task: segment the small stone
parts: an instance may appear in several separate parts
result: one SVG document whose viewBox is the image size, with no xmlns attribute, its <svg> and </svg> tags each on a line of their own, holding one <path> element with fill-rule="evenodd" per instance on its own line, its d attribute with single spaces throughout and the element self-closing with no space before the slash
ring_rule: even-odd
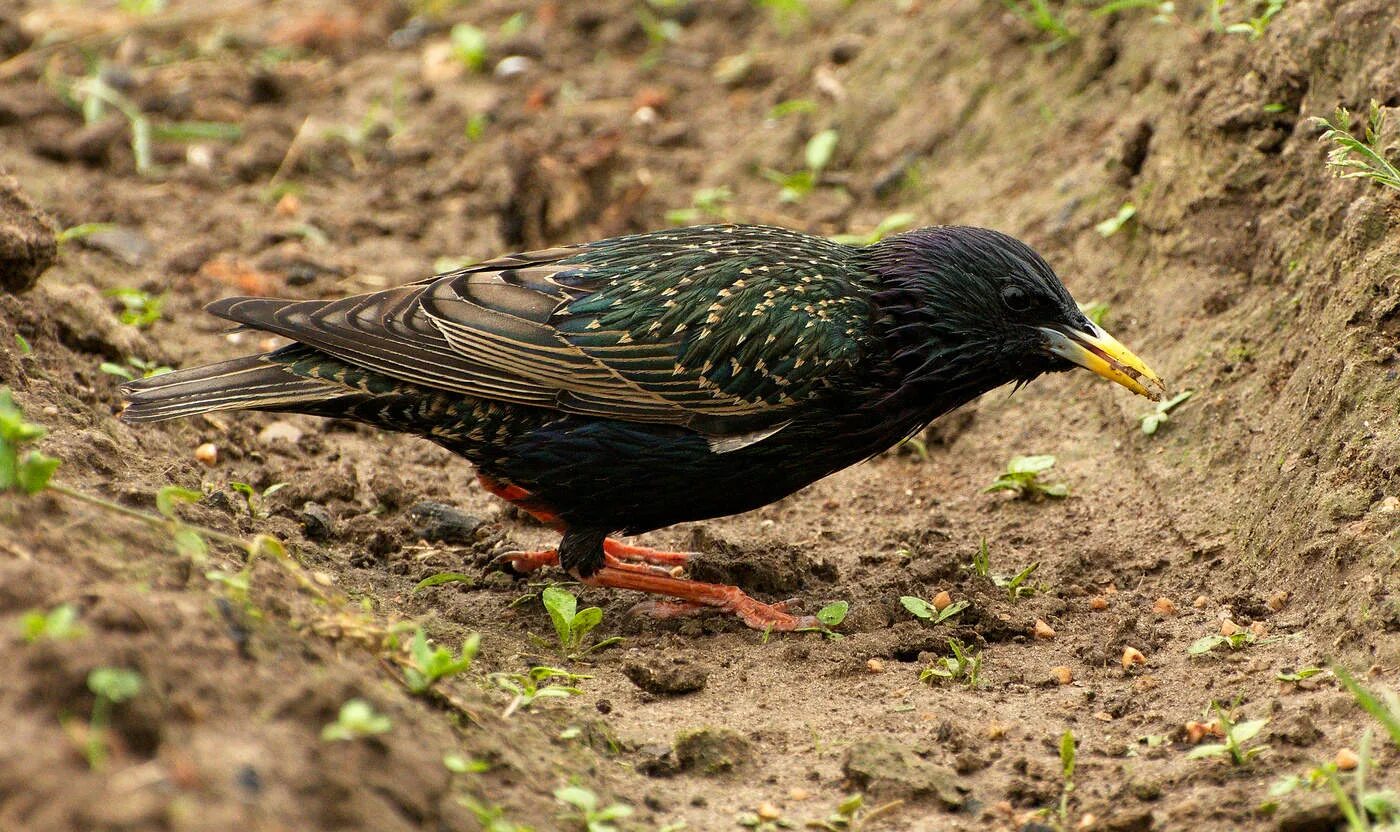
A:
<svg viewBox="0 0 1400 832">
<path fill-rule="evenodd" d="M 756 812 L 759 818 L 764 821 L 774 821 L 781 817 L 782 813 L 778 807 L 770 802 L 763 802 L 758 805 Z"/>
<path fill-rule="evenodd" d="M 941 612 L 953 603 L 950 594 L 945 590 L 936 594 L 932 602 L 934 607 L 937 611 Z"/>
<path fill-rule="evenodd" d="M 867 669 L 872 673 L 880 673 L 884 671 L 885 667 L 884 662 L 877 658 L 872 658 L 867 661 Z"/>
<path fill-rule="evenodd" d="M 1118 811 L 1101 820 L 1094 828 L 1103 832 L 1147 832 L 1153 828 L 1155 821 L 1152 811 L 1144 809 L 1134 810 Z"/>
<path fill-rule="evenodd" d="M 1237 634 L 1241 632 L 1241 628 L 1230 619 L 1225 619 L 1220 622 L 1219 634 L 1224 637 L 1229 637 Z"/>
<path fill-rule="evenodd" d="M 811 793 L 807 789 L 800 787 L 794 787 L 789 791 L 788 796 L 789 799 L 795 801 L 803 801 L 808 799 L 811 797 Z"/>
<path fill-rule="evenodd" d="M 289 192 L 282 195 L 277 202 L 274 208 L 274 215 L 281 217 L 292 217 L 297 215 L 301 209 L 301 200 L 296 194 Z"/>
<path fill-rule="evenodd" d="M 207 467 L 212 467 L 217 464 L 219 455 L 217 446 L 212 443 L 203 443 L 196 448 L 194 452 L 194 458 L 199 462 Z"/>
<path fill-rule="evenodd" d="M 1124 670 L 1128 670 L 1137 665 L 1144 665 L 1146 662 L 1146 656 L 1139 650 L 1131 646 L 1126 646 L 1123 651 L 1121 661 Z"/>
<path fill-rule="evenodd" d="M 521 55 L 511 55 L 501 59 L 495 67 L 494 74 L 497 78 L 508 79 L 522 75 L 529 71 L 533 65 L 533 61 L 528 57 Z"/>
<path fill-rule="evenodd" d="M 1112 714 L 1106 711 L 1099 711 L 1093 714 L 1094 718 L 1102 722 L 1111 722 L 1114 718 Z"/>
<path fill-rule="evenodd" d="M 440 542 L 449 544 L 466 545 L 474 542 L 477 529 L 484 523 L 481 519 L 445 504 L 431 501 L 422 501 L 411 507 L 407 512 L 413 524 L 413 531 L 421 539 L 431 542 Z"/>
<path fill-rule="evenodd" d="M 695 771 L 705 776 L 726 773 L 745 766 L 752 760 L 753 750 L 748 740 L 733 730 L 726 728 L 706 727 L 682 732 L 677 735 L 674 747 L 674 753 L 682 770 Z"/>
<path fill-rule="evenodd" d="M 1335 759 L 1336 768 L 1342 771 L 1350 771 L 1356 769 L 1359 764 L 1359 759 L 1357 753 L 1348 748 L 1344 747 L 1338 750 Z"/>
<path fill-rule="evenodd" d="M 1267 634 L 1267 627 L 1261 621 L 1253 621 L 1249 627 L 1249 631 L 1257 638 L 1264 638 Z"/>
<path fill-rule="evenodd" d="M 1108 609 L 1109 604 L 1106 598 L 1102 596 L 1095 596 L 1089 600 L 1089 608 L 1094 611 L 1102 611 Z"/>
<path fill-rule="evenodd" d="M 1196 609 L 1201 610 L 1205 609 L 1209 604 L 1208 598 L 1204 595 L 1198 595 L 1191 606 Z"/>
<path fill-rule="evenodd" d="M 1059 685 L 1069 685 L 1073 680 L 1073 675 L 1072 670 L 1069 666 L 1063 665 L 1055 666 L 1050 669 L 1050 678 Z"/>
<path fill-rule="evenodd" d="M 1164 597 L 1160 597 L 1153 603 L 1152 608 L 1153 612 L 1162 616 L 1174 616 L 1177 612 L 1177 607 L 1171 599 Z"/>
<path fill-rule="evenodd" d="M 648 661 L 644 660 L 630 661 L 624 665 L 623 671 L 629 680 L 641 690 L 658 695 L 679 695 L 699 691 L 705 687 L 711 670 L 706 666 L 692 663 L 684 659 L 677 658 L 672 660 Z"/>
<path fill-rule="evenodd" d="M 1272 595 L 1266 602 L 1269 609 L 1275 612 L 1281 611 L 1288 603 L 1291 594 L 1287 591 L 1280 591 Z"/>
<path fill-rule="evenodd" d="M 291 422 L 283 420 L 279 420 L 269 424 L 260 431 L 258 435 L 259 441 L 265 444 L 272 444 L 280 442 L 294 444 L 302 438 L 303 431 Z"/>
<path fill-rule="evenodd" d="M 1056 631 L 1042 619 L 1036 619 L 1032 631 L 1035 638 L 1046 640 L 1056 638 Z"/>
<path fill-rule="evenodd" d="M 312 540 L 325 540 L 331 536 L 333 529 L 333 520 L 327 508 L 320 504 L 312 501 L 308 501 L 303 504 L 300 517 L 302 523 L 304 536 Z"/>
<path fill-rule="evenodd" d="M 1085 813 L 1080 819 L 1077 825 L 1077 828 L 1083 830 L 1093 830 L 1097 821 L 1097 817 L 1091 813 Z"/>
</svg>

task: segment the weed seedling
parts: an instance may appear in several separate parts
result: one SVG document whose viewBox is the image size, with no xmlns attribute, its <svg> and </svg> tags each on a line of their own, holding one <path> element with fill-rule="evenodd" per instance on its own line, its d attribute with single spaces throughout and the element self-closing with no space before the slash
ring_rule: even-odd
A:
<svg viewBox="0 0 1400 832">
<path fill-rule="evenodd" d="M 79 638 L 84 634 L 82 627 L 77 624 L 78 611 L 74 605 L 65 603 L 55 607 L 47 613 L 41 610 L 29 610 L 20 619 L 20 632 L 25 641 L 30 644 L 43 640 L 71 640 Z"/>
<path fill-rule="evenodd" d="M 130 381 L 140 378 L 147 378 L 171 372 L 173 368 L 135 357 L 128 357 L 125 366 L 111 362 L 102 362 L 99 366 L 99 371 Z"/>
<path fill-rule="evenodd" d="M 1362 686 L 1347 670 L 1339 665 L 1333 665 L 1332 672 L 1353 697 L 1361 707 L 1381 722 L 1397 748 L 1400 748 L 1400 696 L 1391 690 L 1379 695 Z"/>
<path fill-rule="evenodd" d="M 555 629 L 561 652 L 565 658 L 579 658 L 595 650 L 622 642 L 622 637 L 609 637 L 585 649 L 581 649 L 588 634 L 602 621 L 603 612 L 598 606 L 577 610 L 577 598 L 569 591 L 557 586 L 550 586 L 541 593 L 541 599 Z"/>
<path fill-rule="evenodd" d="M 470 795 L 463 795 L 459 799 L 463 806 L 471 812 L 481 828 L 483 832 L 534 832 L 533 828 L 517 824 L 505 817 L 505 811 L 502 807 L 489 804 Z"/>
<path fill-rule="evenodd" d="M 200 492 L 172 485 L 163 487 L 157 492 L 156 499 L 157 510 L 168 522 L 171 535 L 178 553 L 198 565 L 203 563 L 208 553 L 208 546 L 202 535 L 194 528 L 183 523 L 179 518 L 175 507 L 180 503 L 196 503 L 204 497 Z"/>
<path fill-rule="evenodd" d="M 453 57 L 473 72 L 480 72 L 485 68 L 488 45 L 486 34 L 480 29 L 468 23 L 458 23 L 452 27 L 450 34 L 450 44 Z"/>
<path fill-rule="evenodd" d="M 798 99 L 787 99 L 775 105 L 768 111 L 767 118 L 777 120 L 790 115 L 816 113 L 821 109 L 815 100 L 804 98 Z"/>
<path fill-rule="evenodd" d="M 931 602 L 912 596 L 901 596 L 900 601 L 904 608 L 917 617 L 938 624 L 943 622 L 957 615 L 969 606 L 970 602 L 962 600 L 949 604 L 939 611 Z"/>
<path fill-rule="evenodd" d="M 915 214 L 905 212 L 892 214 L 886 217 L 871 231 L 863 234 L 845 234 L 832 236 L 833 240 L 843 244 L 857 246 L 868 246 L 876 244 L 889 235 L 904 230 L 918 220 Z"/>
<path fill-rule="evenodd" d="M 449 753 L 444 755 L 442 761 L 445 768 L 456 774 L 474 774 L 488 772 L 491 768 L 491 764 L 484 760 L 469 758 L 459 754 Z"/>
<path fill-rule="evenodd" d="M 1248 35 L 1252 41 L 1262 38 L 1268 25 L 1274 16 L 1283 10 L 1287 0 L 1253 0 L 1250 7 L 1259 14 L 1240 22 L 1224 25 L 1219 12 L 1226 0 L 1211 0 L 1210 18 L 1214 27 L 1227 33 Z"/>
<path fill-rule="evenodd" d="M 22 410 L 16 405 L 9 387 L 0 387 L 0 492 L 17 490 L 27 494 L 37 493 L 47 486 L 60 461 L 34 450 L 25 450 L 21 457 L 21 450 L 44 436 L 47 430 L 40 425 L 25 421 Z"/>
<path fill-rule="evenodd" d="M 1188 759 L 1197 759 L 1211 757 L 1227 757 L 1236 766 L 1244 765 L 1254 757 L 1268 750 L 1270 746 L 1264 745 L 1246 747 L 1270 720 L 1266 719 L 1251 720 L 1237 723 L 1232 721 L 1229 712 L 1214 701 L 1210 704 L 1215 711 L 1220 727 L 1224 734 L 1224 742 L 1197 746 L 1189 752 Z"/>
<path fill-rule="evenodd" d="M 352 698 L 341 706 L 336 721 L 325 725 L 321 732 L 321 739 L 328 742 L 335 741 L 349 741 L 388 732 L 393 727 L 389 718 L 375 711 L 371 704 L 361 698 Z"/>
<path fill-rule="evenodd" d="M 1209 653 L 1222 646 L 1226 646 L 1233 650 L 1238 650 L 1261 641 L 1259 637 L 1246 628 L 1230 635 L 1213 635 L 1200 638 L 1188 646 L 1188 655 L 1193 656 L 1199 656 Z"/>
<path fill-rule="evenodd" d="M 419 626 L 409 644 L 410 663 L 404 666 L 405 680 L 411 692 L 418 694 L 425 693 L 438 681 L 464 672 L 469 669 L 479 649 L 480 633 L 472 633 L 462 643 L 459 655 L 454 655 L 450 649 L 440 646 L 430 647 L 424 629 Z"/>
<path fill-rule="evenodd" d="M 1136 214 L 1136 208 L 1131 202 L 1123 204 L 1114 216 L 1095 225 L 1096 232 L 1106 238 L 1111 237 L 1123 228 Z"/>
<path fill-rule="evenodd" d="M 1015 492 L 1018 497 L 1028 498 L 1041 496 L 1055 498 L 1063 498 L 1068 496 L 1070 490 L 1064 482 L 1045 483 L 1039 477 L 1055 465 L 1057 459 L 1052 455 L 1014 456 L 1008 463 L 1004 472 L 1000 474 L 994 482 L 983 491 L 986 493 L 1007 490 Z"/>
<path fill-rule="evenodd" d="M 131 287 L 123 287 L 107 290 L 105 294 L 116 299 L 121 307 L 118 317 L 122 323 L 143 329 L 149 327 L 161 318 L 166 297 L 164 294 L 156 295 Z"/>
<path fill-rule="evenodd" d="M 818 184 L 822 172 L 830 161 L 838 141 L 838 132 L 832 129 L 826 129 L 812 136 L 808 141 L 804 150 L 805 169 L 792 173 L 784 173 L 774 170 L 767 170 L 764 175 L 771 181 L 781 186 L 780 201 L 787 203 L 799 201 L 810 193 Z"/>
<path fill-rule="evenodd" d="M 1059 48 L 1075 39 L 1077 35 L 1068 25 L 1062 16 L 1051 8 L 1049 0 L 1003 0 L 1004 5 L 1020 19 L 1046 36 L 1049 40 L 1042 45 L 1049 52 Z"/>
<path fill-rule="evenodd" d="M 634 811 L 630 806 L 618 803 L 602 806 L 596 794 L 590 790 L 579 786 L 568 786 L 555 790 L 554 795 L 557 800 L 574 809 L 559 816 L 561 820 L 574 823 L 587 832 L 616 832 L 618 827 L 614 825 L 613 821 L 630 816 Z"/>
<path fill-rule="evenodd" d="M 991 571 L 989 548 L 986 538 L 981 538 L 978 550 L 974 553 L 971 566 L 975 574 L 992 582 L 994 586 L 1007 590 L 1008 599 L 1012 604 L 1036 592 L 1040 587 L 1028 582 L 1039 566 L 1039 562 L 1033 562 L 1012 576 L 996 574 Z"/>
<path fill-rule="evenodd" d="M 1193 396 L 1195 391 L 1187 390 L 1168 400 L 1158 403 L 1153 411 L 1139 417 L 1142 432 L 1150 436 L 1155 434 L 1162 424 L 1168 423 L 1170 412 Z"/>
<path fill-rule="evenodd" d="M 527 673 L 491 673 L 489 678 L 499 688 L 514 696 L 502 714 L 503 718 L 508 718 L 518 710 L 529 708 L 537 698 L 565 698 L 583 693 L 577 687 L 550 682 L 541 686 L 544 681 L 557 678 L 569 682 L 591 678 L 591 676 L 570 673 L 561 669 L 544 666 L 531 667 Z"/>
<path fill-rule="evenodd" d="M 83 753 L 90 767 L 95 770 L 100 769 L 105 763 L 109 752 L 107 738 L 113 707 L 129 700 L 139 694 L 143 686 L 143 679 L 139 673 L 130 669 L 107 667 L 99 667 L 92 670 L 87 676 L 87 687 L 96 697 L 90 719 L 86 738 L 83 744 Z"/>
<path fill-rule="evenodd" d="M 1061 829 L 1069 829 L 1069 801 L 1074 789 L 1074 777 L 1077 747 L 1074 735 L 1071 730 L 1066 730 L 1060 739 L 1059 752 L 1062 770 L 1062 789 L 1058 812 Z"/>
<path fill-rule="evenodd" d="M 246 509 L 250 518 L 257 520 L 267 517 L 267 512 L 265 504 L 267 498 L 286 487 L 287 483 L 283 482 L 275 483 L 259 492 L 252 486 L 243 482 L 229 482 L 229 488 L 243 497 Z"/>
<path fill-rule="evenodd" d="M 920 672 L 919 681 L 932 683 L 957 681 L 972 689 L 980 685 L 981 653 L 973 653 L 970 648 L 960 640 L 954 638 L 947 641 L 952 655 L 938 659 L 933 665 Z"/>
<path fill-rule="evenodd" d="M 1363 133 L 1364 139 L 1358 139 L 1351 134 L 1352 116 L 1344 107 L 1338 107 L 1331 121 L 1318 117 L 1311 118 L 1312 123 L 1325 129 L 1319 139 L 1333 145 L 1327 159 L 1327 165 L 1338 178 L 1368 178 L 1388 187 L 1400 189 L 1400 170 L 1386 158 L 1378 142 L 1384 127 L 1384 115 L 1377 101 L 1372 99 L 1369 106 L 1369 114 Z"/>
</svg>

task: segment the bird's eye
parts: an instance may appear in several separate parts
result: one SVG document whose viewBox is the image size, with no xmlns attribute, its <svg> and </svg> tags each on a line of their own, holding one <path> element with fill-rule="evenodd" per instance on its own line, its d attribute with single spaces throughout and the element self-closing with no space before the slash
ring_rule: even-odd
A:
<svg viewBox="0 0 1400 832">
<path fill-rule="evenodd" d="M 1002 290 L 1001 296 L 1004 304 L 1010 310 L 1014 312 L 1025 312 L 1031 307 L 1031 300 L 1028 294 L 1020 288 L 1015 286 L 1008 286 Z"/>
</svg>

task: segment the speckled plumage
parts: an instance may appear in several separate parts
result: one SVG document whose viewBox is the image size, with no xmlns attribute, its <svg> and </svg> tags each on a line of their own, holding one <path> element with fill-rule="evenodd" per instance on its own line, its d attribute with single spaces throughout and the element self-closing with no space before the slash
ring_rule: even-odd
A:
<svg viewBox="0 0 1400 832">
<path fill-rule="evenodd" d="M 297 341 L 278 351 L 132 383 L 127 421 L 149 421 L 217 409 L 264 409 L 348 418 L 424 436 L 466 457 L 492 480 L 528 490 L 567 527 L 562 560 L 587 575 L 603 562 L 594 542 L 604 532 L 635 532 L 757 508 L 893 445 L 941 414 L 996 386 L 1071 366 L 1033 345 L 1022 320 L 1080 323 L 1084 318 L 1047 265 L 1027 247 L 996 232 L 964 228 L 923 229 L 864 248 L 777 228 L 725 224 L 663 231 L 504 257 L 403 287 L 329 302 L 234 298 L 210 305 L 216 315 Z M 1009 311 L 1002 301 L 1010 285 L 1031 298 L 1030 312 Z"/>
</svg>

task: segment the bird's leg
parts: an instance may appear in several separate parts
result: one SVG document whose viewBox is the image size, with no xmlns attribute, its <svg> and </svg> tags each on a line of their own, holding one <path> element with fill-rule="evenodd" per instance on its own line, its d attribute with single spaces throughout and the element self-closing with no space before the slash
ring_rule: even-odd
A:
<svg viewBox="0 0 1400 832">
<path fill-rule="evenodd" d="M 815 616 L 794 616 L 787 611 L 786 604 L 765 604 L 750 597 L 734 586 L 698 582 L 657 574 L 647 574 L 634 568 L 622 569 L 607 565 L 596 573 L 582 579 L 586 584 L 666 595 L 681 600 L 681 604 L 663 603 L 656 608 L 664 614 L 684 614 L 688 605 L 700 605 L 734 613 L 749 627 L 759 630 L 789 631 L 820 626 Z"/>
<path fill-rule="evenodd" d="M 559 557 L 557 549 L 530 552 L 516 551 L 505 552 L 496 559 L 498 563 L 508 562 L 514 571 L 520 573 L 528 573 L 543 567 L 558 565 Z M 635 571 L 647 574 L 673 575 L 670 569 L 653 562 L 642 562 L 639 556 L 635 561 L 626 560 L 604 553 L 604 564 L 610 567 L 627 571 Z M 685 554 L 675 553 L 659 552 L 658 555 Z"/>
<path fill-rule="evenodd" d="M 609 537 L 603 541 L 604 553 L 620 561 L 631 561 L 660 566 L 685 566 L 695 557 L 695 553 L 665 551 L 627 544 Z"/>
</svg>

